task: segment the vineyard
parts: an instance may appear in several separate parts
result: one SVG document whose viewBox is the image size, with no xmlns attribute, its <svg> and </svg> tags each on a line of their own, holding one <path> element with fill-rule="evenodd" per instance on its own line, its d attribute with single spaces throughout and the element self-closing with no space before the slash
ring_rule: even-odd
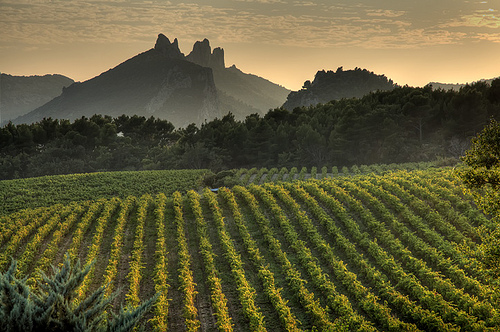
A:
<svg viewBox="0 0 500 332">
<path fill-rule="evenodd" d="M 32 178 L 0 181 L 0 215 L 15 212 L 24 208 L 31 208 L 68 203 L 74 201 L 85 201 L 100 198 L 111 198 L 116 197 L 124 199 L 128 196 L 140 196 L 146 193 L 155 193 L 162 192 L 169 195 L 176 191 L 184 192 L 189 189 L 201 186 L 203 178 L 210 170 L 157 170 L 155 171 L 128 171 L 47 176 Z"/>
<path fill-rule="evenodd" d="M 289 170 L 285 167 L 278 170 L 278 168 L 270 168 L 272 169 L 262 168 L 240 169 L 236 171 L 233 181 L 235 181 L 241 185 L 256 184 L 262 184 L 268 182 L 284 181 L 288 182 L 296 180 L 317 179 L 323 179 L 332 178 L 340 176 L 353 176 L 367 174 L 376 174 L 380 175 L 397 170 L 404 170 L 408 171 L 419 170 L 425 170 L 430 168 L 439 166 L 439 162 L 428 162 L 392 164 L 353 165 L 349 167 L 345 166 L 341 167 L 334 166 L 330 168 L 325 166 L 319 169 L 315 166 L 308 169 L 305 167 L 299 168 L 293 167 Z M 446 160 L 441 163 L 446 164 Z"/>
<path fill-rule="evenodd" d="M 111 283 L 107 293 L 122 289 L 114 304 L 135 305 L 161 291 L 153 309 L 142 321 L 147 331 L 498 331 L 500 327 L 500 306 L 494 290 L 483 277 L 476 261 L 458 248 L 463 245 L 474 248 L 478 242 L 477 226 L 491 224 L 464 193 L 449 169 L 428 168 L 418 165 L 408 170 L 387 171 L 382 168 L 353 167 L 344 170 L 326 169 L 241 170 L 234 175 L 242 185 L 219 189 L 217 195 L 208 189 L 198 190 L 200 175 L 187 174 L 183 184 L 181 174 L 176 174 L 178 187 L 142 189 L 149 194 L 109 197 L 29 208 L 0 216 L 0 271 L 5 271 L 12 257 L 17 258 L 19 275 L 30 275 L 28 282 L 34 286 L 38 269 L 49 271 L 50 265 L 60 263 L 67 251 L 72 260 L 80 259 L 84 264 L 95 263 L 78 291 L 78 300 L 103 284 Z M 190 182 L 195 189 L 184 192 Z"/>
</svg>

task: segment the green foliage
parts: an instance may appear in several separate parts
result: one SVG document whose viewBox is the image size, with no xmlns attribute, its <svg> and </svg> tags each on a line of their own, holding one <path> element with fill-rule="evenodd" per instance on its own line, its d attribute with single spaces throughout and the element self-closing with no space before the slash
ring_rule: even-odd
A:
<svg viewBox="0 0 500 332">
<path fill-rule="evenodd" d="M 274 181 L 259 185 L 222 187 L 216 195 L 207 189 L 181 194 L 119 198 L 82 203 L 61 204 L 48 208 L 26 209 L 0 218 L 0 270 L 7 270 L 10 256 L 17 258 L 18 266 L 7 286 L 15 289 L 14 277 L 36 270 L 47 272 L 48 265 L 60 263 L 59 254 L 67 248 L 71 258 L 97 261 L 77 290 L 85 288 L 68 308 L 73 309 L 86 303 L 86 297 L 101 285 L 112 284 L 106 288 L 103 299 L 118 289 L 121 295 L 112 303 L 123 302 L 135 305 L 158 291 L 162 296 L 155 299 L 154 311 L 141 319 L 148 331 L 218 329 L 249 331 L 497 331 L 500 326 L 500 303 L 492 281 L 483 276 L 476 256 L 466 256 L 458 247 L 464 244 L 475 250 L 479 246 L 478 226 L 492 224 L 462 191 L 462 187 L 449 169 L 430 168 L 424 171 L 398 171 L 394 168 L 415 169 L 426 165 L 414 163 L 405 165 L 358 166 L 371 172 L 355 176 L 338 176 L 324 180 Z M 96 315 L 96 327 L 104 329 L 107 322 Z M 38 286 L 32 293 L 42 296 L 51 294 Z M 44 278 L 30 278 L 25 281 L 30 285 Z M 119 309 L 104 307 L 110 316 Z M 22 304 L 17 315 L 22 315 L 28 305 Z M 248 172 L 254 175 L 261 172 L 255 169 Z M 234 176 L 247 177 L 241 171 Z"/>
<path fill-rule="evenodd" d="M 203 180 L 203 185 L 213 188 L 217 188 L 223 186 L 232 186 L 238 184 L 238 177 L 241 177 L 241 173 L 238 175 L 235 170 L 228 170 L 226 171 L 222 171 L 215 174 L 211 172 L 206 174 Z"/>
<path fill-rule="evenodd" d="M 311 169 L 311 177 L 312 179 L 316 179 L 317 177 L 317 167 L 313 166 Z"/>
<path fill-rule="evenodd" d="M 236 185 L 247 185 L 251 182 L 249 180 L 253 174 L 257 174 L 257 179 L 262 179 L 257 183 L 255 177 L 253 183 L 257 184 L 262 183 L 283 181 L 285 175 L 287 183 L 294 180 L 318 179 L 318 174 L 320 179 L 330 177 L 327 166 L 321 167 L 321 174 L 318 173 L 318 168 L 314 165 L 310 170 L 310 175 L 306 167 L 302 167 L 299 173 L 297 167 L 293 167 L 290 171 L 284 167 L 278 172 L 278 168 L 273 168 L 269 170 L 265 168 L 258 169 L 254 168 L 250 170 L 242 169 L 236 172 L 234 170 L 228 171 L 223 171 L 216 174 L 210 174 L 205 177 L 204 184 L 210 187 L 217 187 L 221 186 L 232 187 Z M 393 164 L 388 165 L 384 164 L 380 165 L 360 165 L 362 166 L 353 165 L 350 169 L 346 166 L 342 166 L 340 174 L 344 176 L 357 175 L 364 175 L 372 173 L 379 174 L 389 173 L 400 170 L 423 170 L 435 167 L 442 164 L 442 160 L 438 160 L 433 162 L 429 162 Z M 339 172 L 337 166 L 332 166 L 332 176 L 335 177 L 339 176 Z"/>
<path fill-rule="evenodd" d="M 327 167 L 325 166 L 324 165 L 321 169 L 321 177 L 322 179 L 327 177 Z"/>
<path fill-rule="evenodd" d="M 490 229 L 481 228 L 482 242 L 483 242 L 476 254 L 480 256 L 481 260 L 486 268 L 496 276 L 500 276 L 500 169 L 500 123 L 492 119 L 490 123 L 472 141 L 471 147 L 462 159 L 466 166 L 457 170 L 457 174 L 473 195 L 475 200 L 482 209 L 493 216 L 495 223 Z"/>
<path fill-rule="evenodd" d="M 176 191 L 186 192 L 191 189 L 196 189 L 202 185 L 203 177 L 212 173 L 207 170 L 159 170 L 155 171 L 139 171 L 113 172 L 48 176 L 35 178 L 8 180 L 0 181 L 0 215 L 17 211 L 21 209 L 52 205 L 58 203 L 67 203 L 73 201 L 82 201 L 116 197 L 125 198 L 130 195 L 135 196 L 141 196 L 148 193 L 153 194 L 162 192 L 168 195 Z"/>
<path fill-rule="evenodd" d="M 269 166 L 278 167 L 333 165 L 343 166 L 382 163 L 400 163 L 461 156 L 470 138 L 481 130 L 491 117 L 500 118 L 499 81 L 493 81 L 492 85 L 477 83 L 463 87 L 458 92 L 431 88 L 397 87 L 389 91 L 376 91 L 358 98 L 333 100 L 313 106 L 289 109 L 279 108 L 269 111 L 264 117 L 254 113 L 239 121 L 231 114 L 205 123 L 198 127 L 194 124 L 176 130 L 169 121 L 138 116 L 113 118 L 98 115 L 73 121 L 45 119 L 37 123 L 16 125 L 9 123 L 0 129 L 0 179 L 24 178 L 44 175 L 109 171 L 209 168 L 215 172 L 227 169 L 249 168 Z"/>
<path fill-rule="evenodd" d="M 61 268 L 52 267 L 54 275 L 50 277 L 41 271 L 42 280 L 38 282 L 38 287 L 33 291 L 26 284 L 26 278 L 20 280 L 16 276 L 16 261 L 14 260 L 5 274 L 0 273 L 0 319 L 2 323 L 0 327 L 1 331 L 131 331 L 139 320 L 152 306 L 158 295 L 153 297 L 134 308 L 121 308 L 118 314 L 111 313 L 111 319 L 106 315 L 106 311 L 117 294 L 106 297 L 106 287 L 100 287 L 88 297 L 76 302 L 76 291 L 91 269 L 91 264 L 82 269 L 78 261 L 73 267 L 68 254 Z"/>
</svg>

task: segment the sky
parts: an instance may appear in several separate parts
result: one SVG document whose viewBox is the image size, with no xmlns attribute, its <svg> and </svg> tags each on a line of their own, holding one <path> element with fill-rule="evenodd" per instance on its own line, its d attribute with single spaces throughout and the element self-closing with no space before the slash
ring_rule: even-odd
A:
<svg viewBox="0 0 500 332">
<path fill-rule="evenodd" d="M 314 0 L 309 1 L 295 0 L 111 0 L 107 1 L 53 0 L 0 0 L 0 72 L 15 75 L 63 74 L 77 81 L 87 80 L 154 46 L 158 34 L 163 33 L 171 40 L 177 38 L 182 52 L 188 55 L 195 41 L 208 38 L 212 47 L 222 47 L 225 51 L 226 67 L 234 64 L 244 72 L 255 74 L 293 90 L 298 90 L 306 80 L 312 80 L 318 70 L 335 70 L 341 66 L 346 70 L 360 67 L 384 75 L 401 85 L 422 86 L 432 81 L 446 83 L 463 83 L 500 76 L 500 0 L 478 1 L 444 0 L 369 0 L 356 1 Z"/>
</svg>

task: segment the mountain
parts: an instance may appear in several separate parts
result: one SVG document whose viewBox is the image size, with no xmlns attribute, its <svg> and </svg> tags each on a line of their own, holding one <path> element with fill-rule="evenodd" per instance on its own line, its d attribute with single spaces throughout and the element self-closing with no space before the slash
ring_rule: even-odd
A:
<svg viewBox="0 0 500 332">
<path fill-rule="evenodd" d="M 122 114 L 150 116 L 167 119 L 176 126 L 184 126 L 192 122 L 199 123 L 222 116 L 219 112 L 219 103 L 211 69 L 197 65 L 184 59 L 184 55 L 179 51 L 177 38 L 173 43 L 164 35 L 160 34 L 153 49 L 148 50 L 89 80 L 81 83 L 75 83 L 63 90 L 62 94 L 46 104 L 15 120 L 16 123 L 28 123 L 38 121 L 45 117 L 60 118 L 73 120 L 84 116 L 89 117 L 95 114 L 102 114 L 116 117 Z"/>
<path fill-rule="evenodd" d="M 373 91 L 382 90 L 392 90 L 396 85 L 384 75 L 377 75 L 365 69 L 356 68 L 353 70 L 346 70 L 345 72 L 341 66 L 335 72 L 331 71 L 318 71 L 315 76 L 313 82 L 307 81 L 304 84 L 302 89 L 298 91 L 294 91 L 289 94 L 286 101 L 282 106 L 290 111 L 297 107 L 315 105 L 319 103 L 326 103 L 332 100 L 337 100 L 345 98 L 361 97 Z"/>
<path fill-rule="evenodd" d="M 177 127 L 184 127 L 191 123 L 200 124 L 231 112 L 238 118 L 242 118 L 251 113 L 265 114 L 269 109 L 277 107 L 283 103 L 289 90 L 254 75 L 246 74 L 234 67 L 225 68 L 224 52 L 223 48 L 215 48 L 212 52 L 208 39 L 194 43 L 192 52 L 186 56 L 180 51 L 177 38 L 172 43 L 164 34 L 159 34 L 154 48 L 142 53 L 87 81 L 75 83 L 63 90 L 62 94 L 44 105 L 23 116 L 15 119 L 13 123 L 32 123 L 48 117 L 73 120 L 84 116 L 89 117 L 95 114 L 101 114 L 116 117 L 122 114 L 133 115 L 152 116 L 170 121 Z"/>
<path fill-rule="evenodd" d="M 251 113 L 259 113 L 263 115 L 270 109 L 280 106 L 285 100 L 290 91 L 283 87 L 261 77 L 251 74 L 244 73 L 234 65 L 225 68 L 224 50 L 218 46 L 212 50 L 208 39 L 194 43 L 192 52 L 185 58 L 202 66 L 213 68 L 214 80 L 219 93 L 221 103 L 221 107 L 232 112 L 238 119 L 242 119 L 247 115 Z"/>
<path fill-rule="evenodd" d="M 262 115 L 266 114 L 269 110 L 280 106 L 285 101 L 290 90 L 275 84 L 265 79 L 255 75 L 244 73 L 234 65 L 228 68 L 214 70 L 214 78 L 217 88 L 226 94 L 234 98 L 242 104 L 247 105 L 255 109 Z M 235 114 L 238 119 L 237 109 Z"/>
<path fill-rule="evenodd" d="M 32 110 L 46 103 L 57 96 L 61 94 L 62 88 L 70 85 L 75 82 L 71 79 L 62 75 L 26 76 L 15 76 L 2 73 L 0 76 L 0 108 L 1 114 L 0 123 L 11 120 Z"/>
</svg>

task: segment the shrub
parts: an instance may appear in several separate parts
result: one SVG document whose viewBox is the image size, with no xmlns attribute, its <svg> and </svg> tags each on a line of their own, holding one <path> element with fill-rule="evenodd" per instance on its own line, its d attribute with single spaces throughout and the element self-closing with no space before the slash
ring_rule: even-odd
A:
<svg viewBox="0 0 500 332">
<path fill-rule="evenodd" d="M 4 274 L 0 273 L 0 315 L 0 331 L 130 331 L 150 308 L 156 299 L 158 294 L 136 307 L 121 308 L 118 314 L 107 314 L 106 310 L 117 295 L 117 292 L 108 297 L 105 296 L 107 286 L 102 286 L 89 296 L 79 301 L 75 301 L 77 289 L 91 269 L 92 264 L 82 269 L 79 261 L 72 267 L 69 256 L 67 253 L 61 268 L 52 267 L 54 275 L 50 277 L 40 271 L 41 279 L 38 283 L 38 287 L 33 290 L 26 284 L 27 277 L 19 280 L 16 276 L 17 261 L 13 260 L 8 270 Z"/>
</svg>

